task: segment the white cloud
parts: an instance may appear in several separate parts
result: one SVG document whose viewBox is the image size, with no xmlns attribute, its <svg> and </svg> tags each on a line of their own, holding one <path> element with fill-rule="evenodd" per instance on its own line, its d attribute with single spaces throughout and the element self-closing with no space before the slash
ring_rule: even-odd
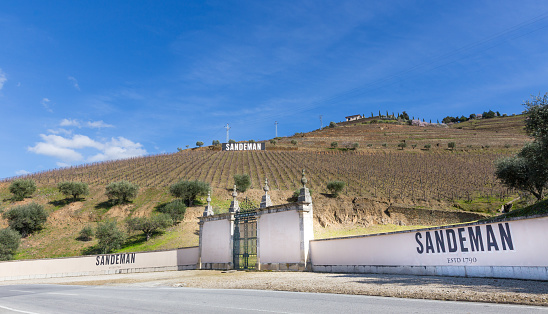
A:
<svg viewBox="0 0 548 314">
<path fill-rule="evenodd" d="M 108 141 L 98 141 L 81 134 L 74 134 L 71 138 L 61 136 L 54 134 L 46 135 L 41 133 L 42 142 L 38 142 L 34 147 L 28 147 L 28 150 L 37 154 L 49 156 L 59 159 L 58 166 L 66 166 L 72 163 L 85 161 L 92 162 L 121 159 L 146 155 L 147 152 L 140 143 L 136 143 L 123 137 L 113 138 Z M 84 156 L 87 152 L 90 156 L 88 157 Z M 93 150 L 98 151 L 94 155 Z"/>
<path fill-rule="evenodd" d="M 85 124 L 90 128 L 110 128 L 115 126 L 108 124 L 107 124 L 101 120 L 99 121 L 89 121 Z"/>
<path fill-rule="evenodd" d="M 0 90 L 2 89 L 4 84 L 7 80 L 5 73 L 0 69 Z"/>
<path fill-rule="evenodd" d="M 102 128 L 110 128 L 115 126 L 108 124 L 101 120 L 97 121 L 89 121 L 85 123 L 83 123 L 75 119 L 64 119 L 60 122 L 60 126 L 65 127 L 75 127 L 82 128 L 80 127 L 95 128 L 99 129 Z"/>
<path fill-rule="evenodd" d="M 68 79 L 70 81 L 73 83 L 74 88 L 78 90 L 79 92 L 80 90 L 80 89 L 77 79 L 71 76 L 69 76 Z"/>
<path fill-rule="evenodd" d="M 73 119 L 64 119 L 60 122 L 60 126 L 69 126 L 80 127 L 80 124 L 77 120 Z"/>
<path fill-rule="evenodd" d="M 30 174 L 30 172 L 25 170 L 19 170 L 15 172 L 17 176 L 18 175 L 23 175 Z"/>
<path fill-rule="evenodd" d="M 147 154 L 147 152 L 140 143 L 135 143 L 123 137 L 119 137 L 117 138 L 112 138 L 109 142 L 105 143 L 101 153 L 97 154 L 93 156 L 88 159 L 89 162 L 93 162 L 110 160 L 123 159 L 138 156 L 142 156 Z"/>
<path fill-rule="evenodd" d="M 49 104 L 51 101 L 51 100 L 47 98 L 43 98 L 41 102 L 41 103 L 45 109 L 49 112 L 53 112 L 54 111 L 50 108 Z"/>
</svg>

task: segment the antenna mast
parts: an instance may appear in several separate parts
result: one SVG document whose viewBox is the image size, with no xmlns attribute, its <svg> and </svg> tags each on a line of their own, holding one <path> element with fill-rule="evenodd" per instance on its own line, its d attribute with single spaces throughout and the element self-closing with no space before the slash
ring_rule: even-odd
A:
<svg viewBox="0 0 548 314">
<path fill-rule="evenodd" d="M 278 137 L 277 127 L 278 123 L 279 122 L 275 121 L 275 137 Z"/>
<path fill-rule="evenodd" d="M 320 115 L 319 114 L 320 122 L 320 126 L 321 124 L 320 129 L 320 131 L 323 127 L 322 117 L 324 116 Z"/>
<path fill-rule="evenodd" d="M 230 128 L 228 122 L 225 127 L 226 129 L 227 134 L 226 135 L 226 143 L 230 142 L 229 141 L 229 130 Z"/>
</svg>

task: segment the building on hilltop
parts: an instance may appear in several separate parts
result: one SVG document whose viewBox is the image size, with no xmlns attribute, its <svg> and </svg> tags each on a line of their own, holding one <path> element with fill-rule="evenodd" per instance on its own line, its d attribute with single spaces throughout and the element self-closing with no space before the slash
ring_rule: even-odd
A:
<svg viewBox="0 0 548 314">
<path fill-rule="evenodd" d="M 352 121 L 357 120 L 362 118 L 362 116 L 358 114 L 359 115 L 354 115 L 345 117 L 347 122 L 350 121 Z"/>
</svg>

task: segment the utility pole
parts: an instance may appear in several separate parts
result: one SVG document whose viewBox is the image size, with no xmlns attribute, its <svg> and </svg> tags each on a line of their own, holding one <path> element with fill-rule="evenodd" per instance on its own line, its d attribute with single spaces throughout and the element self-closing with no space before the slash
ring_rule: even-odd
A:
<svg viewBox="0 0 548 314">
<path fill-rule="evenodd" d="M 320 129 L 320 131 L 323 127 L 322 117 L 324 116 L 320 115 L 319 114 L 320 122 L 320 126 L 321 124 Z"/>
<path fill-rule="evenodd" d="M 230 128 L 228 122 L 227 125 L 225 127 L 227 132 L 226 137 L 226 143 L 230 142 L 229 141 L 229 130 Z"/>
<path fill-rule="evenodd" d="M 275 121 L 275 137 L 278 137 L 277 127 L 278 123 L 279 122 Z"/>
</svg>

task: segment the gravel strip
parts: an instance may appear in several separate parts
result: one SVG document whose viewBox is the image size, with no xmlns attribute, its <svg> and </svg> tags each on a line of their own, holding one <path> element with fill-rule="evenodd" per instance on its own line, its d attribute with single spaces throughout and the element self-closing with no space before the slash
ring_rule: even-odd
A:
<svg viewBox="0 0 548 314">
<path fill-rule="evenodd" d="M 0 285 L 21 284 L 54 284 L 127 286 L 148 287 L 159 286 L 222 289 L 252 289 L 365 295 L 422 299 L 488 302 L 548 306 L 548 282 L 543 281 L 479 278 L 417 276 L 374 274 L 345 274 L 298 272 L 260 272 L 191 270 L 185 271 L 109 275 L 25 280 L 0 282 Z"/>
</svg>

